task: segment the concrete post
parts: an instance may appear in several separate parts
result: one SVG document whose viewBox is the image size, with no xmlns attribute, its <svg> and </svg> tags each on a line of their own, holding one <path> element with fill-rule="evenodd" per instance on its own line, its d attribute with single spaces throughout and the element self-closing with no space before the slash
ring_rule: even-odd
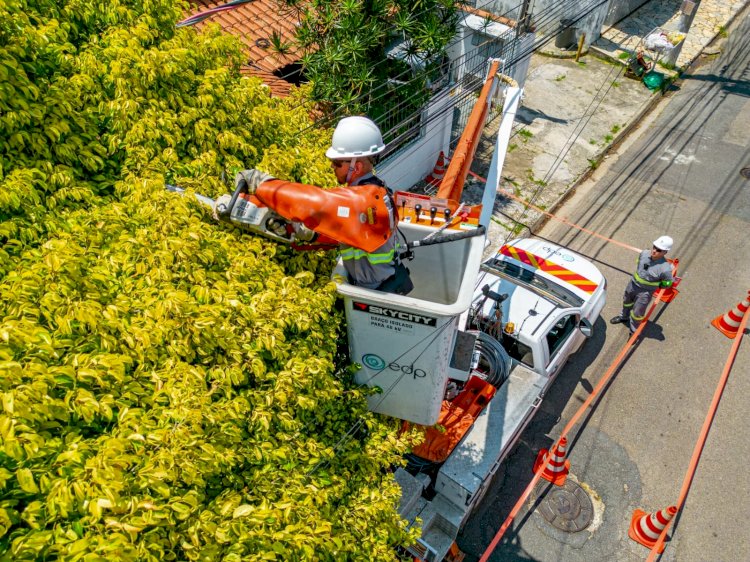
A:
<svg viewBox="0 0 750 562">
<path fill-rule="evenodd" d="M 687 35 L 694 20 L 700 5 L 701 0 L 683 0 L 680 10 L 680 17 L 678 21 L 676 30 Z M 684 44 L 684 39 L 683 42 L 672 50 L 663 60 L 664 63 L 675 65 Z"/>
</svg>

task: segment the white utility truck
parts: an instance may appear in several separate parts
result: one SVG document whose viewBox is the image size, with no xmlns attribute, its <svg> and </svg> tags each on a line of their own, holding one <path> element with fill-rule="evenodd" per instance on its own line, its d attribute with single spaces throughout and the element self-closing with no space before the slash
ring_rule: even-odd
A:
<svg viewBox="0 0 750 562">
<path fill-rule="evenodd" d="M 596 267 L 579 255 L 548 242 L 520 238 L 504 244 L 482 263 L 499 177 L 522 89 L 498 71 L 500 62 L 495 60 L 436 196 L 397 191 L 392 205 L 383 186 L 328 189 L 265 178 L 251 193 L 246 187 L 257 170 L 241 176 L 234 194 L 215 201 L 198 195 L 203 203 L 213 206 L 217 216 L 255 232 L 303 248 L 307 243 L 347 244 L 371 253 L 387 240 L 396 225 L 408 244 L 407 258 L 414 289 L 405 296 L 350 285 L 341 262 L 332 275 L 345 304 L 350 357 L 362 366 L 355 376 L 358 383 L 382 389 L 368 399 L 370 410 L 425 427 L 426 440 L 410 454 L 408 470 L 398 469 L 395 475 L 403 490 L 399 513 L 412 524 L 421 526 L 421 539 L 409 552 L 426 561 L 443 560 L 507 454 L 535 412 L 565 362 L 591 332 L 605 302 L 606 282 Z M 464 184 L 492 99 L 504 99 L 495 152 L 481 205 L 467 206 L 460 201 Z"/>
<path fill-rule="evenodd" d="M 466 239 L 459 264 L 450 269 L 442 258 L 449 246 L 422 248 L 410 266 L 415 289 L 409 296 L 384 294 L 341 283 L 338 290 L 345 297 L 351 357 L 363 366 L 356 376 L 360 383 L 379 386 L 383 392 L 371 398 L 372 410 L 424 425 L 439 423 L 444 428 L 427 433 L 428 443 L 411 455 L 408 469 L 397 468 L 396 478 L 402 488 L 400 514 L 413 524 L 421 524 L 422 536 L 410 553 L 426 561 L 443 560 L 500 465 L 531 418 L 566 361 L 592 333 L 592 328 L 606 301 L 606 281 L 596 267 L 581 256 L 549 242 L 530 239 L 513 239 L 478 267 L 482 238 Z M 404 227 L 409 238 L 418 225 Z M 429 458 L 418 456 L 423 449 Z"/>
<path fill-rule="evenodd" d="M 379 387 L 382 391 L 368 399 L 371 410 L 427 427 L 425 443 L 412 452 L 407 469 L 398 468 L 395 475 L 403 491 L 399 511 L 410 524 L 421 526 L 421 538 L 408 552 L 422 561 L 443 561 L 454 546 L 457 535 L 484 494 L 491 479 L 534 414 L 566 361 L 591 333 L 606 300 L 606 281 L 597 268 L 583 257 L 553 243 L 530 239 L 517 239 L 503 244 L 491 258 L 481 261 L 487 244 L 486 229 L 521 89 L 506 87 L 504 108 L 493 165 L 479 217 L 452 225 L 448 199 L 396 192 L 399 229 L 413 248 L 414 259 L 408 263 L 414 288 L 406 297 L 348 285 L 341 262 L 333 274 L 345 302 L 350 358 L 362 366 L 355 377 L 359 383 Z M 437 230 L 469 233 L 474 228 L 479 235 L 428 246 Z M 439 229 L 448 222 L 451 229 Z"/>
</svg>

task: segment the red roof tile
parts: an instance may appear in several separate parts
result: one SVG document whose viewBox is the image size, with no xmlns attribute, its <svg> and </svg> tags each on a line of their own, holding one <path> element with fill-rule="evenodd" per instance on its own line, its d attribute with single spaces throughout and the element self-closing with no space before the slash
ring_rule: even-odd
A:
<svg viewBox="0 0 750 562">
<path fill-rule="evenodd" d="M 244 75 L 253 76 L 259 78 L 269 87 L 271 95 L 277 97 L 287 97 L 291 90 L 292 84 L 278 77 L 273 74 L 260 69 L 245 65 L 240 67 L 240 72 Z"/>
<path fill-rule="evenodd" d="M 281 96 L 288 95 L 291 84 L 273 75 L 274 71 L 300 60 L 301 54 L 293 49 L 282 55 L 273 49 L 271 39 L 274 31 L 279 34 L 283 43 L 292 44 L 295 36 L 298 16 L 294 10 L 275 0 L 254 0 L 233 9 L 217 13 L 197 24 L 198 27 L 212 23 L 218 23 L 224 31 L 239 37 L 246 47 L 248 55 L 247 66 L 242 68 L 243 73 L 259 76 L 270 86 L 273 94 Z M 190 0 L 192 8 L 189 14 L 191 16 L 225 4 L 226 0 Z"/>
</svg>

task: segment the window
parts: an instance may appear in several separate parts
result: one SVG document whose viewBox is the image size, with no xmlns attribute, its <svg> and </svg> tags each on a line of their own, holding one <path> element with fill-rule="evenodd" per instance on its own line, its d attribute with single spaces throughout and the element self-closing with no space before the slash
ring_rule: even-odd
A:
<svg viewBox="0 0 750 562">
<path fill-rule="evenodd" d="M 492 257 L 482 265 L 482 269 L 489 272 L 504 275 L 532 289 L 537 289 L 535 292 L 541 291 L 546 294 L 571 307 L 581 307 L 584 301 L 565 288 L 557 284 L 547 280 L 531 271 L 516 264 L 501 259 Z"/>
<path fill-rule="evenodd" d="M 503 332 L 501 343 L 510 356 L 512 358 L 531 368 L 534 367 L 533 353 L 530 347 L 520 342 L 510 335 Z"/>
<path fill-rule="evenodd" d="M 549 348 L 550 362 L 556 353 L 562 346 L 575 329 L 577 324 L 577 315 L 571 314 L 560 319 L 546 335 L 547 343 Z"/>
</svg>

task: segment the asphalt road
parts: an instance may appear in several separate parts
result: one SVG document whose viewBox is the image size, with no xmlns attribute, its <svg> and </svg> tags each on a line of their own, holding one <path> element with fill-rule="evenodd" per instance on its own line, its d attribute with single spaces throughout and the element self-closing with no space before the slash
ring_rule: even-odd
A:
<svg viewBox="0 0 750 562">
<path fill-rule="evenodd" d="M 584 418 L 569 450 L 572 473 L 593 499 L 595 518 L 587 530 L 569 534 L 551 527 L 535 509 L 524 509 L 489 560 L 496 562 L 520 560 L 559 561 L 645 561 L 649 551 L 626 537 L 631 515 L 636 506 L 650 513 L 675 503 L 696 441 L 732 343 L 708 323 L 736 305 L 750 291 L 750 180 L 742 177 L 739 169 L 750 166 L 750 17 L 740 18 L 725 44 L 721 55 L 690 70 L 674 92 L 574 195 L 557 214 L 611 238 L 645 249 L 661 234 L 670 234 L 676 241 L 671 257 L 680 258 L 681 293 L 670 305 L 660 305 L 636 347 L 590 415 Z M 608 367 L 627 339 L 627 329 L 606 322 L 619 311 L 621 295 L 636 260 L 634 253 L 551 221 L 537 235 L 567 246 L 597 262 L 608 280 L 608 302 L 594 336 L 561 374 L 539 412 L 460 537 L 459 544 L 469 561 L 478 560 L 531 477 L 531 466 L 539 448 L 549 446 Z M 750 340 L 746 336 L 727 385 L 683 511 L 677 516 L 662 561 L 750 561 L 747 521 L 750 517 L 750 482 L 747 398 L 750 394 Z"/>
</svg>

